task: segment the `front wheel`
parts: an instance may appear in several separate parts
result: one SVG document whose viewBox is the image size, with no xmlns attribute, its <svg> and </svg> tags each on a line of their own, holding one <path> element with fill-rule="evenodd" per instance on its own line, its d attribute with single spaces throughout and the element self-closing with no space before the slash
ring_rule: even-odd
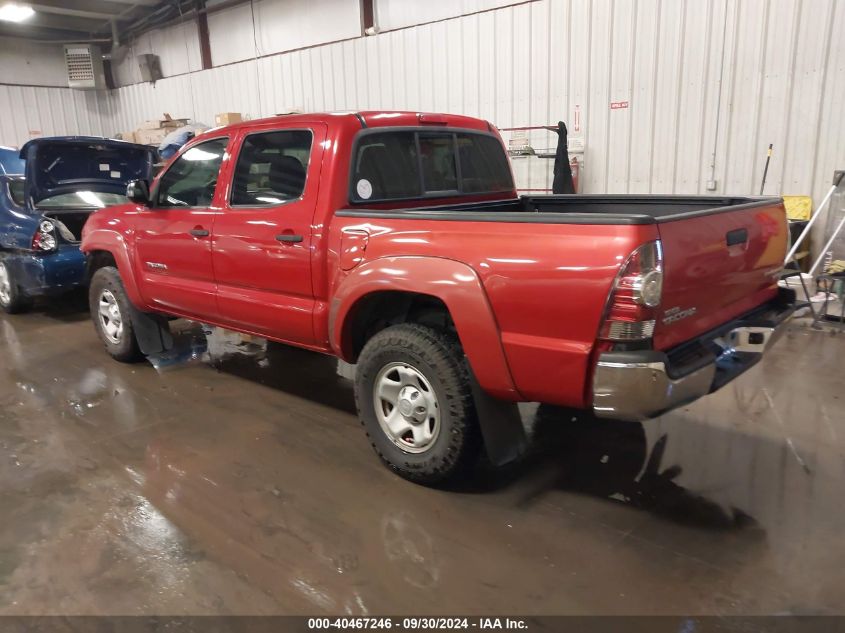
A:
<svg viewBox="0 0 845 633">
<path fill-rule="evenodd" d="M 356 374 L 355 395 L 360 418 L 375 451 L 388 467 L 404 478 L 423 484 L 437 484 L 453 477 L 463 468 L 470 465 L 477 455 L 480 439 L 471 390 L 467 365 L 459 343 L 453 336 L 416 324 L 400 324 L 382 330 L 368 341 L 360 355 Z"/>
<path fill-rule="evenodd" d="M 125 363 L 137 362 L 143 358 L 135 336 L 131 315 L 131 305 L 116 267 L 107 266 L 97 270 L 93 276 L 89 288 L 89 308 L 95 328 L 107 351 L 114 359 Z"/>
<path fill-rule="evenodd" d="M 22 312 L 30 308 L 32 304 L 32 300 L 21 291 L 11 271 L 4 261 L 0 261 L 0 309 L 9 314 L 14 314 Z"/>
</svg>

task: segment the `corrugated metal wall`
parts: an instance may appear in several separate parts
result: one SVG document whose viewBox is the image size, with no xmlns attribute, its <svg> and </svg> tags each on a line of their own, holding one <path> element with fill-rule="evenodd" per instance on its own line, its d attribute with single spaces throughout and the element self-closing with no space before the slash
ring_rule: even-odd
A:
<svg viewBox="0 0 845 633">
<path fill-rule="evenodd" d="M 17 86 L 0 84 L 0 145 L 17 146 L 33 137 L 53 135 L 110 135 L 112 114 L 104 94 L 92 91 L 81 91 L 64 88 Z"/>
<path fill-rule="evenodd" d="M 717 193 L 757 193 L 768 143 L 775 145 L 766 193 L 821 194 L 828 185 L 835 167 L 845 167 L 845 132 L 839 116 L 845 97 L 845 0 L 542 0 L 244 62 L 103 93 L 94 107 L 86 94 L 86 114 L 102 116 L 91 128 L 111 133 L 132 128 L 141 120 L 167 112 L 212 123 L 215 112 L 240 111 L 254 117 L 293 109 L 314 110 L 385 108 L 445 111 L 484 117 L 500 127 L 543 125 L 562 119 L 585 144 L 582 190 L 590 192 L 652 192 L 707 193 L 707 181 L 717 180 Z M 528 158 L 513 161 L 521 187 L 549 187 L 551 160 Z M 551 133 L 533 132 L 529 140 L 537 149 L 554 145 Z M 612 110 L 611 103 L 628 104 Z"/>
</svg>

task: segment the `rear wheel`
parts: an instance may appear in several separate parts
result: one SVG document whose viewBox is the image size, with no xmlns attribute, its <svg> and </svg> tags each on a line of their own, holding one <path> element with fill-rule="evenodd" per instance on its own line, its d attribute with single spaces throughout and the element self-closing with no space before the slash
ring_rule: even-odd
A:
<svg viewBox="0 0 845 633">
<path fill-rule="evenodd" d="M 382 330 L 368 341 L 361 353 L 356 373 L 356 401 L 360 417 L 374 449 L 387 466 L 404 478 L 424 484 L 436 484 L 453 477 L 477 457 L 480 439 L 471 392 L 467 364 L 458 341 L 452 336 L 418 324 L 400 324 Z"/>
<path fill-rule="evenodd" d="M 21 291 L 11 271 L 4 261 L 0 261 L 0 306 L 6 313 L 13 314 L 23 312 L 32 306 L 32 300 Z"/>
<path fill-rule="evenodd" d="M 116 267 L 109 266 L 98 269 L 93 276 L 89 288 L 89 308 L 95 328 L 107 351 L 112 357 L 121 362 L 137 362 L 143 358 L 135 336 L 131 315 L 131 306 Z"/>
</svg>

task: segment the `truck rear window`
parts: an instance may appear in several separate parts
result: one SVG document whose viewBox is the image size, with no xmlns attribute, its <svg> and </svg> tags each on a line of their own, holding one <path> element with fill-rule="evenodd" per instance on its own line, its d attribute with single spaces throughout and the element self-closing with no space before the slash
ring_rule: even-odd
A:
<svg viewBox="0 0 845 633">
<path fill-rule="evenodd" d="M 354 156 L 350 197 L 353 202 L 365 202 L 513 191 L 514 185 L 508 161 L 500 141 L 493 136 L 484 133 L 396 130 L 392 131 L 366 133 L 358 140 Z"/>
</svg>

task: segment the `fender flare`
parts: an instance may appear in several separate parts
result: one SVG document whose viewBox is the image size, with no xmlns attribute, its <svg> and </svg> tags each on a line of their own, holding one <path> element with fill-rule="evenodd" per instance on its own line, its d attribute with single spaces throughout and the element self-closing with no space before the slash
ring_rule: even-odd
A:
<svg viewBox="0 0 845 633">
<path fill-rule="evenodd" d="M 499 328 L 481 281 L 475 271 L 464 263 L 445 258 L 418 256 L 400 256 L 372 260 L 356 268 L 340 281 L 333 295 L 329 312 L 329 342 L 334 352 L 344 360 L 351 361 L 348 350 L 344 344 L 345 324 L 360 300 L 374 293 L 385 291 L 401 291 L 432 296 L 443 301 L 450 313 L 473 374 L 482 388 L 492 396 L 511 401 L 522 400 L 513 382 L 502 344 Z"/>
<path fill-rule="evenodd" d="M 110 253 L 115 260 L 123 285 L 131 304 L 132 321 L 135 328 L 135 335 L 142 353 L 148 355 L 167 351 L 173 347 L 173 340 L 168 323 L 164 318 L 143 311 L 144 302 L 140 295 L 133 269 L 127 243 L 122 234 L 116 231 L 104 229 L 96 229 L 84 237 L 82 248 L 87 258 L 91 252 L 101 251 Z"/>
<path fill-rule="evenodd" d="M 137 309 L 143 309 L 145 305 L 140 293 L 131 258 L 128 245 L 124 237 L 120 232 L 106 229 L 96 229 L 85 235 L 81 247 L 87 258 L 93 251 L 102 251 L 110 253 L 116 262 L 124 287 L 131 302 Z"/>
</svg>

